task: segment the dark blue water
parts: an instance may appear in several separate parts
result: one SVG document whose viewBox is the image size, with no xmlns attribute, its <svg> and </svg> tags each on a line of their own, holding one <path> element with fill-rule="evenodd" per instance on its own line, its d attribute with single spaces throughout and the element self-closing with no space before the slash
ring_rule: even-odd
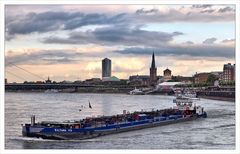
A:
<svg viewBox="0 0 240 154">
<path fill-rule="evenodd" d="M 98 138 L 78 141 L 58 141 L 52 140 L 34 139 L 21 136 L 21 124 L 28 123 L 30 122 L 30 116 L 35 113 L 37 121 L 43 121 L 48 120 L 59 121 L 83 118 L 88 116 L 109 115 L 122 113 L 123 110 L 132 111 L 144 109 L 149 111 L 153 108 L 158 109 L 168 108 L 173 106 L 172 100 L 173 96 L 143 95 L 107 94 L 87 94 L 65 93 L 6 93 L 5 98 L 5 148 L 8 149 L 235 149 L 235 103 L 233 102 L 211 100 L 205 99 L 201 99 L 197 104 L 204 106 L 208 114 L 208 118 L 187 122 L 128 132 L 104 136 Z M 93 108 L 91 109 L 88 108 L 88 100 L 90 101 Z M 79 111 L 82 105 L 85 107 L 80 113 Z"/>
</svg>

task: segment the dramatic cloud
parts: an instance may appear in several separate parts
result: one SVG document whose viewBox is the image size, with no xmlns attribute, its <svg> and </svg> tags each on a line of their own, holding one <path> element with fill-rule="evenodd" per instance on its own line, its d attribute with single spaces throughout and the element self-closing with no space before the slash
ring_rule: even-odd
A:
<svg viewBox="0 0 240 154">
<path fill-rule="evenodd" d="M 215 45 L 207 46 L 209 45 L 198 45 L 184 46 L 177 45 L 173 46 L 165 46 L 157 48 L 141 48 L 137 47 L 127 48 L 123 50 L 119 50 L 115 52 L 123 54 L 143 55 L 151 55 L 153 51 L 154 51 L 156 55 L 163 56 L 181 56 L 200 57 L 206 57 L 204 58 L 213 57 L 232 58 L 234 58 L 235 54 L 235 49 L 234 47 Z"/>
<path fill-rule="evenodd" d="M 226 8 L 221 8 L 217 11 L 221 13 L 230 12 L 234 12 L 235 10 L 233 8 L 229 7 L 224 7 Z"/>
<path fill-rule="evenodd" d="M 11 14 L 6 14 L 6 34 L 7 40 L 13 39 L 15 35 L 25 35 L 36 32 L 39 33 L 43 33 L 52 31 L 65 30 L 74 30 L 84 26 L 93 25 L 109 25 L 113 26 L 124 25 L 136 26 L 140 24 L 143 25 L 149 23 L 182 22 L 223 22 L 234 21 L 235 13 L 234 9 L 230 6 L 222 8 L 213 8 L 208 5 L 196 5 L 191 7 L 184 7 L 184 9 L 174 8 L 170 8 L 166 10 L 160 10 L 156 8 L 150 9 L 148 10 L 144 8 L 138 9 L 132 13 L 128 12 L 124 13 L 108 13 L 110 14 L 102 13 L 86 13 L 78 11 L 74 12 L 68 12 L 62 11 L 56 12 L 52 11 L 38 12 L 32 12 L 25 14 L 15 15 L 11 16 Z M 13 9 L 12 7 L 9 8 Z"/>
<path fill-rule="evenodd" d="M 138 17 L 135 18 L 136 22 L 141 23 L 150 22 L 155 23 L 174 22 L 225 22 L 234 21 L 235 15 L 234 9 L 233 8 L 233 12 L 227 13 L 229 12 L 219 12 L 218 9 L 214 8 L 215 9 L 195 9 L 189 10 L 189 8 L 185 8 L 181 10 L 172 8 L 167 11 L 163 11 L 157 10 L 159 11 L 154 11 L 154 13 L 150 15 L 147 13 L 136 13 L 136 16 Z M 141 10 L 137 10 L 136 12 L 141 12 Z M 152 12 L 150 9 L 149 11 L 145 11 L 148 12 Z"/>
<path fill-rule="evenodd" d="M 125 19 L 127 18 L 123 18 L 125 14 L 118 14 L 113 16 L 109 16 L 105 14 L 100 14 L 96 13 L 92 14 L 85 14 L 81 12 L 57 12 L 47 11 L 49 12 L 37 13 L 29 13 L 26 15 L 21 17 L 17 16 L 11 20 L 8 19 L 6 23 L 7 32 L 9 35 L 20 34 L 28 34 L 34 32 L 45 32 L 59 30 L 59 29 L 66 30 L 70 30 L 78 28 L 83 26 L 90 25 L 99 25 L 124 23 Z"/>
<path fill-rule="evenodd" d="M 93 31 L 81 32 L 74 32 L 68 35 L 70 36 L 66 38 L 53 37 L 47 38 L 42 42 L 47 43 L 68 44 L 90 44 L 113 45 L 117 45 L 134 46 L 138 45 L 151 46 L 157 46 L 160 44 L 168 42 L 173 40 L 174 37 L 181 35 L 183 35 L 183 33 L 179 32 L 168 33 L 160 32 L 154 32 L 143 30 L 136 28 L 128 28 L 120 26 L 114 26 L 116 27 L 111 27 L 99 28 Z"/>
<path fill-rule="evenodd" d="M 212 44 L 218 39 L 214 38 L 209 38 L 205 40 L 204 39 L 203 44 Z"/>
<path fill-rule="evenodd" d="M 56 64 L 63 63 L 73 63 L 77 60 L 75 59 L 78 58 L 82 56 L 82 53 L 77 52 L 73 50 L 41 50 L 37 51 L 34 51 L 30 52 L 26 51 L 26 52 L 20 54 L 12 55 L 11 54 L 14 51 L 10 51 L 7 53 L 10 53 L 9 55 L 5 57 L 5 62 L 6 66 L 11 65 L 11 63 L 16 64 L 24 64 L 28 63 L 41 64 L 53 64 L 58 63 Z"/>
</svg>

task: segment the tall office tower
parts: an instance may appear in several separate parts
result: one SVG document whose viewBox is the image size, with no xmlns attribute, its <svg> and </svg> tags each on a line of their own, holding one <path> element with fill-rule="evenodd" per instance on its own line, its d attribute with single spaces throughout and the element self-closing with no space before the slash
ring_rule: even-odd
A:
<svg viewBox="0 0 240 154">
<path fill-rule="evenodd" d="M 107 77 L 111 77 L 111 60 L 107 58 L 106 58 L 102 60 L 102 78 Z"/>
</svg>

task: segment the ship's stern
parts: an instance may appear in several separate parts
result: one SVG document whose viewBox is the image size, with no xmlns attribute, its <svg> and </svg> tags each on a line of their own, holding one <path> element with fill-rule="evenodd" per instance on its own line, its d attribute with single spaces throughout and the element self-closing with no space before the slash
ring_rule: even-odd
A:
<svg viewBox="0 0 240 154">
<path fill-rule="evenodd" d="M 36 133 L 32 132 L 31 131 L 31 125 L 27 124 L 23 125 L 22 126 L 22 136 L 29 137 L 35 137 L 34 133 L 35 134 Z"/>
<path fill-rule="evenodd" d="M 22 126 L 22 136 L 29 137 L 38 137 L 36 138 L 41 137 L 41 132 L 44 128 L 32 126 L 30 124 L 26 124 Z"/>
<path fill-rule="evenodd" d="M 29 127 L 25 125 L 22 125 L 22 136 L 28 136 L 29 131 Z"/>
</svg>

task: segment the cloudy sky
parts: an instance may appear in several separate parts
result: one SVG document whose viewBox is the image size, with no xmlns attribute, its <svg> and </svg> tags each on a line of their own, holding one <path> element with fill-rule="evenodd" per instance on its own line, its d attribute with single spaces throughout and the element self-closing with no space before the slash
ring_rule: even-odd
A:
<svg viewBox="0 0 240 154">
<path fill-rule="evenodd" d="M 68 80 L 84 80 L 88 78 L 101 77 L 101 60 L 106 57 L 112 59 L 112 75 L 122 78 L 127 78 L 131 75 L 148 75 L 151 62 L 151 53 L 155 52 L 156 65 L 158 69 L 158 75 L 162 75 L 163 70 L 167 68 L 172 70 L 173 75 L 191 76 L 197 72 L 221 71 L 224 63 L 235 63 L 235 7 L 232 5 L 8 5 L 5 9 L 5 56 L 6 76 L 10 82 L 21 82 L 25 80 L 31 80 L 35 81 L 50 76 L 50 78 L 57 81 Z M 26 72 L 23 69 L 40 76 L 38 77 Z"/>
</svg>

